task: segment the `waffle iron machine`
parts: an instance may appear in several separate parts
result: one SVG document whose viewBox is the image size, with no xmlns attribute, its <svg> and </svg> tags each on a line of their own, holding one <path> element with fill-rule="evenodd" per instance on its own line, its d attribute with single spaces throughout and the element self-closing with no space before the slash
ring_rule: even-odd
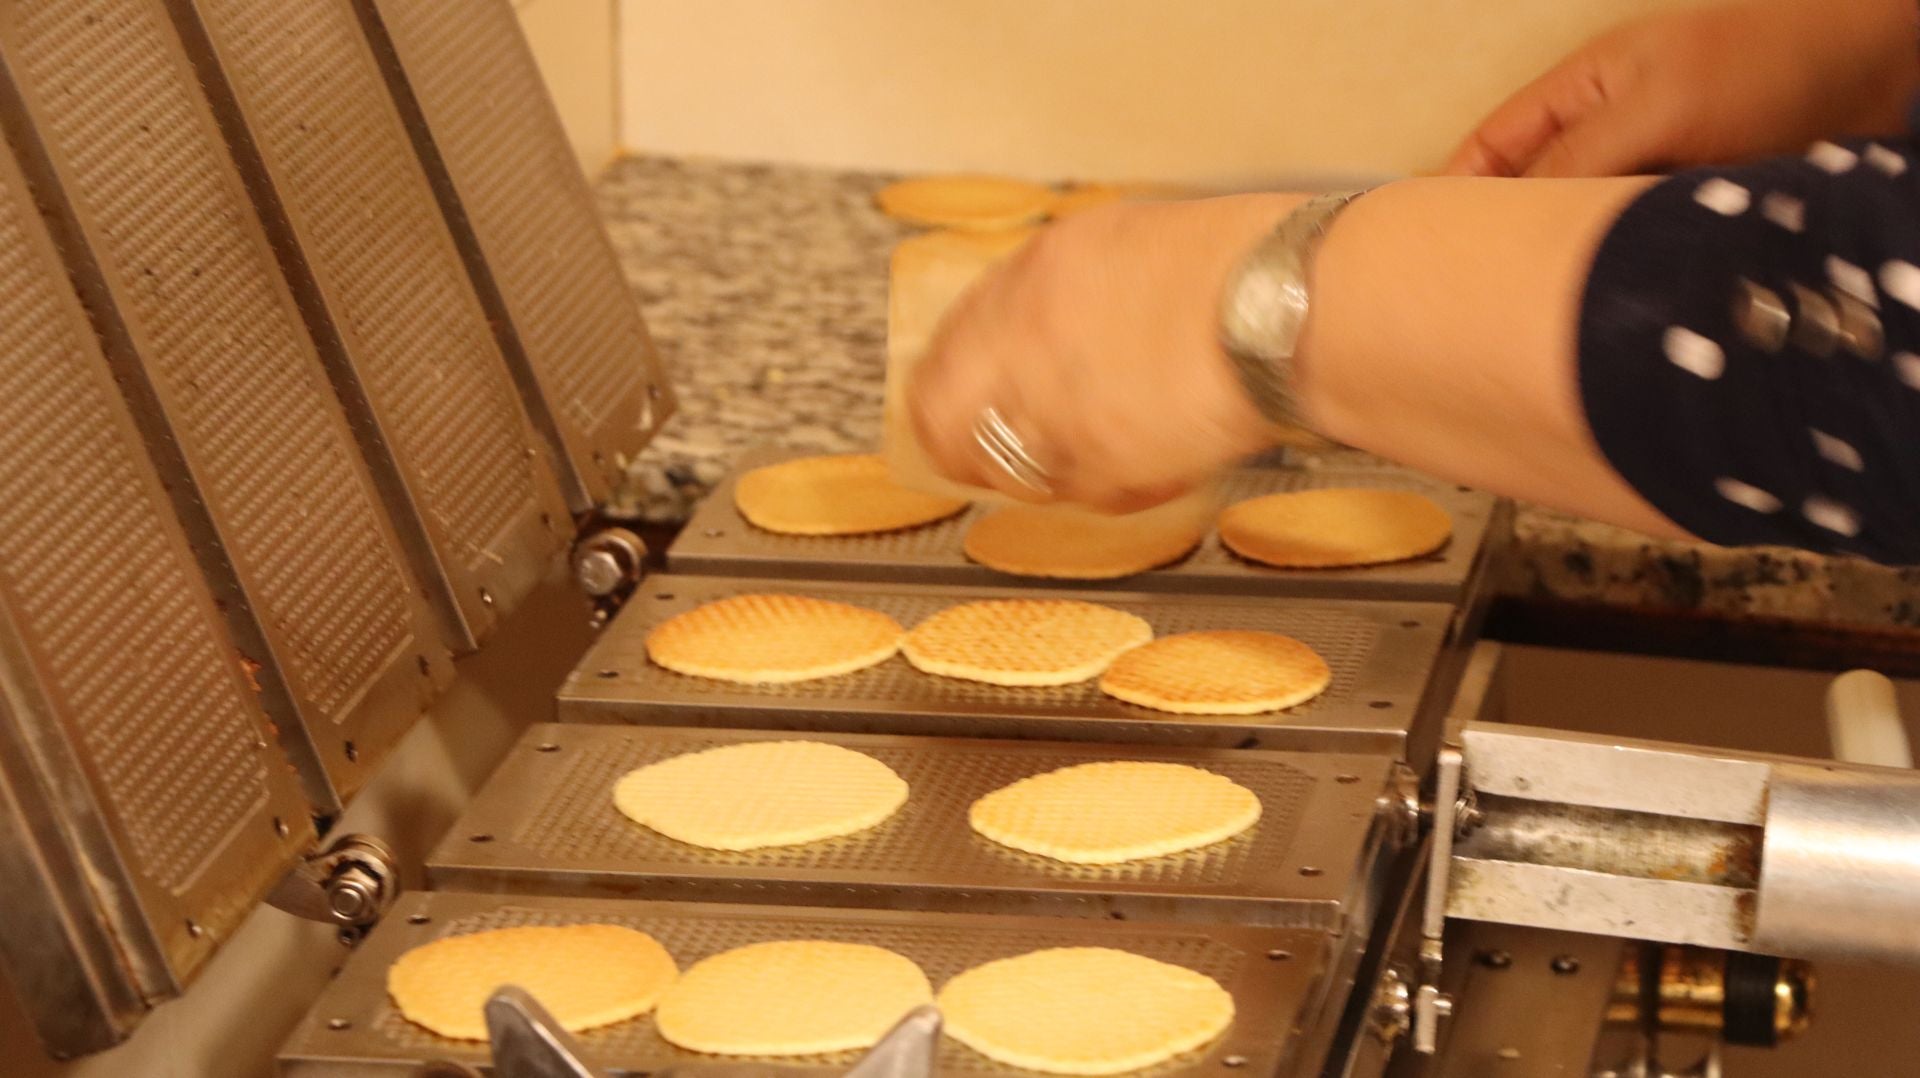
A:
<svg viewBox="0 0 1920 1078">
<path fill-rule="evenodd" d="M 445 1041 L 399 1017 L 384 993 L 385 968 L 405 949 L 443 935 L 497 926 L 602 921 L 644 928 L 685 964 L 746 942 L 799 937 L 874 942 L 914 958 L 936 983 L 984 960 L 1065 944 L 1111 945 L 1202 971 L 1235 995 L 1238 1019 L 1218 1041 L 1155 1069 L 1157 1075 L 1657 1074 L 1711 1055 L 1719 1039 L 1768 1044 L 1805 1020 L 1808 956 L 1920 956 L 1920 785 L 1900 770 L 1574 737 L 1517 725 L 1498 713 L 1500 653 L 1477 634 L 1511 510 L 1495 499 L 1357 457 L 1299 458 L 1232 477 L 1234 495 L 1339 484 L 1419 490 L 1453 514 L 1455 539 L 1430 559 L 1363 570 L 1300 573 L 1251 567 L 1208 541 L 1183 563 L 1105 588 L 1045 589 L 971 565 L 959 552 L 967 518 L 878 538 L 800 539 L 753 531 L 719 491 L 643 580 L 643 547 L 615 522 L 619 477 L 673 402 L 507 0 L 468 0 L 456 20 L 424 0 L 52 0 L 0 6 L 0 436 L 10 448 L 0 530 L 0 961 L 50 1054 L 73 1057 L 112 1046 L 193 980 L 261 902 L 339 926 L 354 950 L 279 1055 L 289 1078 L 491 1073 L 509 1078 L 699 1071 L 1014 1074 L 937 1035 L 938 1014 L 916 1013 L 868 1056 L 726 1062 L 673 1049 L 642 1018 L 572 1037 L 552 1028 L 536 1000 L 505 990 L 491 1003 L 492 1043 Z M 824 682 L 754 689 L 672 676 L 646 663 L 643 636 L 659 620 L 713 597 L 766 588 L 846 599 L 913 622 L 949 602 L 1009 593 L 1080 595 L 1140 614 L 1158 630 L 1271 628 L 1310 643 L 1334 670 L 1330 690 L 1296 710 L 1252 719 L 1167 718 L 1103 697 L 1092 688 L 1006 689 L 919 676 L 901 660 Z M 600 634 L 423 866 L 398 866 L 379 834 L 343 834 L 334 822 L 409 729 L 550 568 L 569 564 Z M 623 771 L 681 751 L 799 732 L 875 755 L 911 783 L 908 806 L 871 832 L 801 847 L 727 855 L 674 844 L 619 818 L 607 791 Z M 1103 758 L 1191 762 L 1236 779 L 1264 802 L 1254 830 L 1203 850 L 1117 866 L 1067 866 L 993 847 L 965 827 L 970 801 L 1021 776 Z M 423 868 L 426 888 L 398 894 L 401 868 Z"/>
</svg>

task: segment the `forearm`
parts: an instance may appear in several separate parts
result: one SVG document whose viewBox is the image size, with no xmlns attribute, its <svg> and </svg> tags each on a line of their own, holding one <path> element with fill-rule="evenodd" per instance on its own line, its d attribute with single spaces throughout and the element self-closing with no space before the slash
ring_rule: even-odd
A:
<svg viewBox="0 0 1920 1078">
<path fill-rule="evenodd" d="M 1455 480 L 1658 535 L 1682 535 L 1611 469 L 1588 430 L 1578 390 L 1577 344 L 1582 292 L 1595 250 L 1621 208 L 1648 185 L 1644 178 L 1541 182 L 1470 179 L 1418 179 L 1387 185 L 1352 204 L 1323 241 L 1314 270 L 1312 313 L 1300 351 L 1299 391 L 1309 419 L 1329 437 Z"/>
</svg>

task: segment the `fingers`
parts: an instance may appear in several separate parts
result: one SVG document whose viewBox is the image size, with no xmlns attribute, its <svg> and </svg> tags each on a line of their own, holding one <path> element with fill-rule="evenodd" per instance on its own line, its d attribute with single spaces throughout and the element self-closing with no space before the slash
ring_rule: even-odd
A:
<svg viewBox="0 0 1920 1078">
<path fill-rule="evenodd" d="M 1628 175 L 1669 164 L 1668 141 L 1664 127 L 1665 115 L 1655 103 L 1630 98 L 1610 103 L 1555 134 L 1525 170 L 1524 175 L 1531 178 L 1561 178 Z"/>
<path fill-rule="evenodd" d="M 1461 142 L 1442 170 L 1447 174 L 1502 177 L 1527 176 L 1542 155 L 1585 119 L 1608 106 L 1610 97 L 1598 65 L 1586 52 L 1575 54 L 1509 98 Z"/>
</svg>

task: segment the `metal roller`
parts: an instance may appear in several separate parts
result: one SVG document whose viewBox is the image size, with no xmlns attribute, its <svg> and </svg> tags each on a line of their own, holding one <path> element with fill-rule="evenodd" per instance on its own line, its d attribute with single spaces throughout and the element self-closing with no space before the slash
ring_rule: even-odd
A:
<svg viewBox="0 0 1920 1078">
<path fill-rule="evenodd" d="M 1852 766 L 1775 764 L 1769 784 L 1753 945 L 1758 951 L 1807 956 L 1834 956 L 1920 964 L 1920 813 L 1920 776 L 1896 770 Z"/>
</svg>

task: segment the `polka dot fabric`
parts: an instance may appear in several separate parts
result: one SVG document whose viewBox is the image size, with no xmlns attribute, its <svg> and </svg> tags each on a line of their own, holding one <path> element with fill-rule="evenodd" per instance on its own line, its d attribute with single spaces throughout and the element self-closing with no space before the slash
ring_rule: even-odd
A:
<svg viewBox="0 0 1920 1078">
<path fill-rule="evenodd" d="M 1715 543 L 1786 545 L 1898 564 L 1920 564 L 1920 176 L 1912 141 L 1818 143 L 1799 156 L 1677 174 L 1650 188 L 1620 215 L 1600 247 L 1586 287 L 1579 333 L 1580 387 L 1589 428 L 1614 468 L 1660 511 L 1686 530 Z"/>
</svg>

